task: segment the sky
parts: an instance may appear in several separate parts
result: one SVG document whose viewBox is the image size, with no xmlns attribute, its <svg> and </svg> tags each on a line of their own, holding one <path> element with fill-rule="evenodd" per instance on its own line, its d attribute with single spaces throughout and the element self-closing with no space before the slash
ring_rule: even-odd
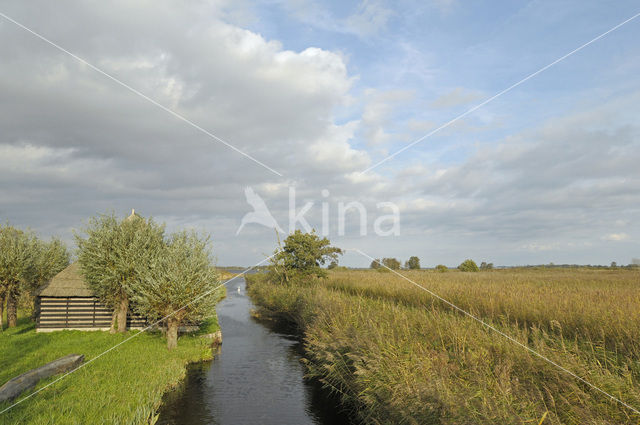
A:
<svg viewBox="0 0 640 425">
<path fill-rule="evenodd" d="M 273 228 L 252 222 L 249 192 L 259 197 L 284 234 L 305 223 L 289 219 L 291 210 L 341 248 L 358 249 L 372 257 L 420 257 L 423 266 L 455 266 L 467 258 L 502 265 L 561 263 L 596 264 L 627 264 L 640 256 L 640 39 L 640 16 L 526 80 L 522 80 L 640 12 L 640 5 L 633 1 L 463 1 L 458 0 L 318 2 L 310 0 L 217 1 L 0 1 L 0 106 L 0 219 L 47 237 L 56 235 L 71 244 L 91 216 L 112 212 L 124 218 L 132 210 L 166 224 L 169 231 L 189 227 L 212 235 L 214 253 L 220 265 L 254 265 L 273 252 L 278 242 Z M 367 266 L 371 259 L 350 250 L 340 262 L 350 266 Z M 355 207 L 340 212 L 348 203 L 361 205 L 366 222 Z"/>
</svg>

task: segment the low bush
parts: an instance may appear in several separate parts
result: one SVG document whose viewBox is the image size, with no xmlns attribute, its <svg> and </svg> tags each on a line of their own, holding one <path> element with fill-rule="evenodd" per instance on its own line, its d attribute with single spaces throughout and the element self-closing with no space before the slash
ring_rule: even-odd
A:
<svg viewBox="0 0 640 425">
<path fill-rule="evenodd" d="M 479 270 L 478 266 L 477 265 L 473 260 L 469 259 L 468 259 L 461 263 L 458 267 L 459 270 L 465 272 L 478 272 Z"/>
</svg>

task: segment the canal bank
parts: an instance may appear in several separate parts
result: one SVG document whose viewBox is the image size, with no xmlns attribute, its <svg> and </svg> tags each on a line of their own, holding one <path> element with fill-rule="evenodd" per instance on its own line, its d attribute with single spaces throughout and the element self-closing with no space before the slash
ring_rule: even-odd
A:
<svg viewBox="0 0 640 425">
<path fill-rule="evenodd" d="M 304 380 L 304 367 L 300 361 L 300 344 L 298 338 L 273 324 L 252 318 L 250 312 L 255 307 L 247 295 L 245 279 L 237 278 L 227 284 L 227 296 L 218 306 L 217 311 L 224 338 L 222 346 L 212 362 L 190 365 L 184 382 L 177 389 L 166 394 L 160 412 L 158 424 L 292 424 L 301 425 L 350 424 L 349 418 L 341 409 L 337 401 L 328 396 L 318 385 Z"/>
</svg>

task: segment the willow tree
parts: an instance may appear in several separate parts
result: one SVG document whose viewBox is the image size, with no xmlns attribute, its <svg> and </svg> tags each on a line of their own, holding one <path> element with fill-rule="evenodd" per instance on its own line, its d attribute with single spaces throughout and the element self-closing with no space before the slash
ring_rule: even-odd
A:
<svg viewBox="0 0 640 425">
<path fill-rule="evenodd" d="M 8 225 L 0 226 L 0 331 L 2 327 L 2 314 L 5 300 L 6 298 L 8 323 L 9 327 L 14 327 L 17 323 L 17 316 L 18 300 L 21 295 L 29 295 L 33 298 L 38 287 L 45 283 L 69 264 L 69 254 L 65 245 L 58 239 L 53 238 L 50 242 L 40 241 L 31 231 L 23 231 Z"/>
<path fill-rule="evenodd" d="M 121 221 L 113 215 L 102 215 L 90 219 L 85 229 L 86 238 L 76 234 L 76 240 L 78 247 L 78 261 L 85 280 L 102 303 L 114 310 L 110 332 L 126 332 L 127 314 L 129 310 L 130 299 L 136 286 L 140 283 L 141 277 L 162 252 L 164 248 L 164 226 L 156 223 L 150 218 L 146 220 L 133 212 L 129 217 Z"/>
<path fill-rule="evenodd" d="M 2 328 L 2 307 L 6 299 L 7 311 L 7 319 L 9 327 L 15 327 L 17 323 L 17 309 L 18 297 L 22 288 L 30 283 L 35 267 L 36 240 L 34 235 L 30 232 L 26 232 L 9 225 L 0 225 L 0 302 L 0 331 Z"/>
<path fill-rule="evenodd" d="M 150 319 L 167 319 L 167 345 L 169 350 L 177 347 L 178 331 L 180 325 L 186 321 L 195 322 L 211 317 L 214 312 L 215 305 L 224 293 L 219 275 L 212 264 L 209 237 L 199 237 L 196 233 L 183 231 L 171 236 L 161 253 L 155 259 L 137 286 L 133 299 L 137 311 Z"/>
</svg>

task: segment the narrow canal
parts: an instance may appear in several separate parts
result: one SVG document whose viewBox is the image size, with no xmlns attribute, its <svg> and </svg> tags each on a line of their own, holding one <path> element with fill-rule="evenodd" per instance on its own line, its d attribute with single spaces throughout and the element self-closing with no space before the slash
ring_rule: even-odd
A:
<svg viewBox="0 0 640 425">
<path fill-rule="evenodd" d="M 221 349 L 212 362 L 194 365 L 189 368 L 184 384 L 164 397 L 158 424 L 215 424 L 219 425 L 284 424 L 301 425 L 352 424 L 334 399 L 332 399 L 316 384 L 303 380 L 304 368 L 300 362 L 299 343 L 296 337 L 272 326 L 255 320 L 250 315 L 250 310 L 255 307 L 246 293 L 245 279 L 237 278 L 227 284 L 227 297 L 217 306 L 218 314 L 223 334 L 223 342 Z"/>
</svg>

